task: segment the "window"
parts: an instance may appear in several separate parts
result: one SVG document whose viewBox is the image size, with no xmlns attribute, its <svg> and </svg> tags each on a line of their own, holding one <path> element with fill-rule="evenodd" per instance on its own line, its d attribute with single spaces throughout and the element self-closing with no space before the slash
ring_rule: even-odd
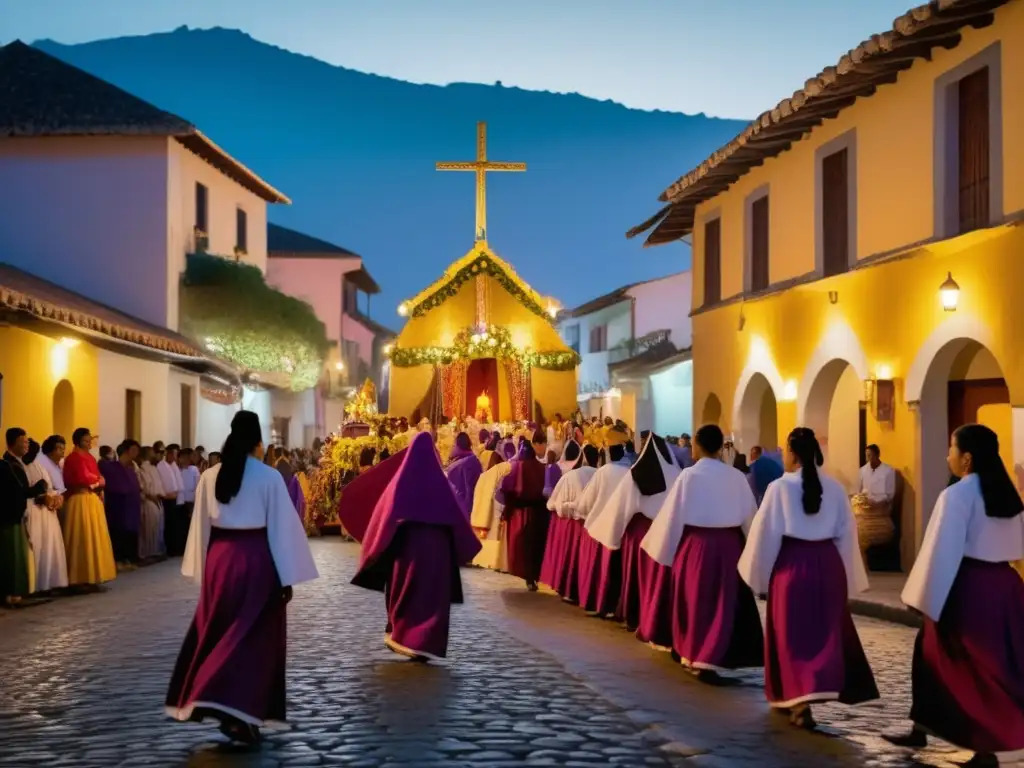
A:
<svg viewBox="0 0 1024 768">
<path fill-rule="evenodd" d="M 703 305 L 707 306 L 717 303 L 721 300 L 721 222 L 719 217 L 704 223 L 704 269 L 703 280 L 704 288 Z"/>
<path fill-rule="evenodd" d="M 592 353 L 607 351 L 607 325 L 601 325 L 590 328 L 589 346 L 588 351 Z"/>
<path fill-rule="evenodd" d="M 356 286 L 349 281 L 343 280 L 343 285 L 342 308 L 344 313 L 353 314 L 358 312 L 358 295 Z"/>
<path fill-rule="evenodd" d="M 141 406 L 142 394 L 139 390 L 126 389 L 125 394 L 125 437 L 141 442 L 141 426 L 142 410 Z"/>
<path fill-rule="evenodd" d="M 236 211 L 236 241 L 235 248 L 236 254 L 243 254 L 247 253 L 247 213 L 239 207 Z"/>
<path fill-rule="evenodd" d="M 958 233 L 964 233 L 988 226 L 990 219 L 990 129 L 989 68 L 985 66 L 962 78 L 957 85 L 958 185 L 959 214 L 958 219 Z"/>
<path fill-rule="evenodd" d="M 566 326 L 564 339 L 567 346 L 568 346 L 578 354 L 580 351 L 580 328 L 579 324 L 573 324 L 575 325 Z"/>
<path fill-rule="evenodd" d="M 206 186 L 200 183 L 196 183 L 195 190 L 195 229 L 204 234 L 209 234 L 208 223 L 208 190 Z"/>
<path fill-rule="evenodd" d="M 822 264 L 824 277 L 848 272 L 850 251 L 849 244 L 849 152 L 846 147 L 824 157 L 821 163 L 821 186 Z"/>
<path fill-rule="evenodd" d="M 751 246 L 750 259 L 750 290 L 755 292 L 767 289 L 770 283 L 769 274 L 769 197 L 765 195 L 753 201 L 750 208 Z"/>
</svg>

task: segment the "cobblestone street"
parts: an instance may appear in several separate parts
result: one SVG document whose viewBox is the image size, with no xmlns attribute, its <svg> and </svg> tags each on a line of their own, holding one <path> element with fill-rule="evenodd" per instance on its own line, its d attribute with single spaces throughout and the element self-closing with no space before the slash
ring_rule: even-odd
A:
<svg viewBox="0 0 1024 768">
<path fill-rule="evenodd" d="M 177 560 L 121 576 L 106 594 L 62 599 L 41 606 L 0 614 L 0 766 L 310 766 L 702 766 L 906 766 L 909 757 L 879 740 L 878 732 L 906 725 L 913 630 L 870 620 L 857 620 L 884 699 L 860 708 L 820 707 L 816 712 L 824 733 L 797 733 L 766 707 L 758 673 L 744 674 L 734 686 L 711 688 L 690 678 L 666 656 L 639 643 L 620 628 L 586 616 L 549 594 L 528 594 L 516 579 L 488 571 L 464 570 L 467 604 L 455 607 L 449 664 L 426 666 L 404 661 L 383 648 L 383 596 L 349 586 L 359 549 L 332 539 L 312 542 L 322 579 L 297 588 L 289 617 L 289 732 L 271 733 L 258 752 L 231 749 L 210 726 L 174 724 L 163 716 L 162 705 L 169 674 L 194 608 L 197 589 L 177 574 Z M 915 757 L 921 763 L 942 768 L 964 757 L 937 746 Z"/>
</svg>

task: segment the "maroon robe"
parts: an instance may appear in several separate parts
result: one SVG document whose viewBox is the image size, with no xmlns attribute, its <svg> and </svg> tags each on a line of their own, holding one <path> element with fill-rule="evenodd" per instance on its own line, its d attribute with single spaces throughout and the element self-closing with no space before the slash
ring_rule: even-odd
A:
<svg viewBox="0 0 1024 768">
<path fill-rule="evenodd" d="M 547 499 L 544 494 L 546 466 L 538 461 L 531 445 L 525 442 L 518 457 L 514 462 L 510 473 L 503 479 L 496 495 L 498 501 L 504 505 L 503 516 L 507 523 L 508 572 L 523 579 L 529 584 L 537 583 L 543 561 L 551 513 L 547 509 Z"/>
</svg>

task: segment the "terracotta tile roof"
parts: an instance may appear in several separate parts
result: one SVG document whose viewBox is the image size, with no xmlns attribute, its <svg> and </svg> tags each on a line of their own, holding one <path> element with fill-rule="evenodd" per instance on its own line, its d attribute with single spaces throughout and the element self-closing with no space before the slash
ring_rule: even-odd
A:
<svg viewBox="0 0 1024 768">
<path fill-rule="evenodd" d="M 163 110 L 107 82 L 20 41 L 16 41 L 0 48 L 0 137 L 107 136 L 160 136 L 173 137 L 192 152 L 250 191 L 271 203 L 290 203 L 289 199 L 227 153 L 186 120 Z"/>
<path fill-rule="evenodd" d="M 626 237 L 633 237 L 654 228 L 644 245 L 658 245 L 681 238 L 692 231 L 696 206 L 718 195 L 751 169 L 769 158 L 779 155 L 825 120 L 833 118 L 859 98 L 871 96 L 879 86 L 895 82 L 900 72 L 910 68 L 918 58 L 928 58 L 935 47 L 950 49 L 958 45 L 965 27 L 981 28 L 993 23 L 995 10 L 1012 0 L 933 0 L 912 9 L 895 20 L 891 30 L 872 36 L 840 58 L 838 62 L 807 81 L 803 87 L 749 124 L 743 132 L 665 190 L 658 199 L 667 204 L 653 216 L 628 232 Z"/>
<path fill-rule="evenodd" d="M 0 263 L 0 311 L 12 311 L 26 314 L 38 319 L 108 336 L 113 339 L 147 347 L 151 349 L 193 359 L 198 363 L 208 359 L 208 355 L 189 339 L 168 329 L 153 325 L 35 276 L 11 265 Z"/>
<path fill-rule="evenodd" d="M 268 222 L 267 245 L 269 258 L 315 258 L 320 259 L 343 258 L 357 258 L 362 265 L 362 259 L 359 255 L 340 246 L 288 228 Z M 382 290 L 363 265 L 357 270 L 345 274 L 345 279 L 353 283 L 361 290 L 369 294 L 378 294 Z"/>
</svg>

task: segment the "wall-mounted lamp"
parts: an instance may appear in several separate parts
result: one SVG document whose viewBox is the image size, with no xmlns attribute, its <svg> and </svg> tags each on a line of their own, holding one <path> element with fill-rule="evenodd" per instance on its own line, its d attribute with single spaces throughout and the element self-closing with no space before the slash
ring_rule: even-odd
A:
<svg viewBox="0 0 1024 768">
<path fill-rule="evenodd" d="M 784 383 L 781 399 L 785 402 L 793 402 L 797 400 L 798 394 L 798 386 L 796 380 L 790 380 Z"/>
<path fill-rule="evenodd" d="M 960 290 L 959 286 L 953 278 L 951 272 L 949 272 L 947 278 L 940 287 L 939 291 L 941 301 L 944 311 L 949 312 L 956 311 L 958 304 Z"/>
<path fill-rule="evenodd" d="M 863 398 L 862 402 L 868 405 L 870 405 L 873 399 L 874 395 L 876 380 L 874 377 L 870 377 L 863 380 Z"/>
<path fill-rule="evenodd" d="M 404 302 L 398 306 L 397 311 L 400 316 L 405 317 L 408 313 L 408 305 Z"/>
<path fill-rule="evenodd" d="M 834 290 L 828 291 L 828 297 L 830 304 L 834 305 L 837 304 L 839 299 L 838 292 Z"/>
</svg>

